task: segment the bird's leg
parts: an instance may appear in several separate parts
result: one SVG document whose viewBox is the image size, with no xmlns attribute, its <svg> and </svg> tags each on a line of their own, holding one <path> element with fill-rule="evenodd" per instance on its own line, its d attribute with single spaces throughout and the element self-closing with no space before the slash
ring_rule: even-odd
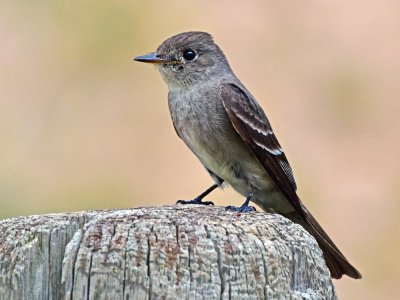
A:
<svg viewBox="0 0 400 300">
<path fill-rule="evenodd" d="M 213 185 L 201 194 L 194 199 L 192 200 L 180 200 L 175 204 L 191 204 L 210 205 L 214 205 L 214 203 L 210 201 L 204 201 L 203 203 L 202 199 L 209 194 L 215 189 L 219 186 L 216 184 Z"/>
<path fill-rule="evenodd" d="M 242 206 L 238 207 L 234 206 L 227 206 L 226 209 L 227 210 L 239 212 L 243 213 L 246 212 L 256 211 L 255 207 L 251 206 L 249 206 L 249 203 L 254 193 L 253 188 L 251 188 L 250 192 Z"/>
</svg>

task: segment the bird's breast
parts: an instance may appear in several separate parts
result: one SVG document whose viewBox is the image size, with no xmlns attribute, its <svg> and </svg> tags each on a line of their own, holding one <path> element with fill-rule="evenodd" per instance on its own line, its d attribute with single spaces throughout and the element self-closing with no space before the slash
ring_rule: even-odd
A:
<svg viewBox="0 0 400 300">
<path fill-rule="evenodd" d="M 209 93 L 202 94 L 195 91 L 187 91 L 184 93 L 169 92 L 169 107 L 174 125 L 178 134 L 185 143 L 206 167 L 220 177 L 232 185 L 237 181 L 243 181 L 247 170 L 251 170 L 261 176 L 265 173 L 260 164 L 254 157 L 247 146 L 234 129 L 219 97 Z"/>
<path fill-rule="evenodd" d="M 194 146 L 197 144 L 201 145 L 205 141 L 212 136 L 226 129 L 225 111 L 220 100 L 210 93 L 206 93 L 203 91 L 199 91 L 196 89 L 189 89 L 185 90 L 170 91 L 169 96 L 169 108 L 174 125 L 180 137 L 188 144 Z"/>
</svg>

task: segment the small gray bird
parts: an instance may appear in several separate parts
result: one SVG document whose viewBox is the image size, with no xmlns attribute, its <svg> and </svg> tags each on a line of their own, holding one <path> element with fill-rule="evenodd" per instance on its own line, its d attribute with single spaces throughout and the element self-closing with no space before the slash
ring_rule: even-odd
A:
<svg viewBox="0 0 400 300">
<path fill-rule="evenodd" d="M 349 262 L 302 203 L 296 192 L 296 185 L 292 170 L 264 112 L 255 99 L 234 74 L 222 50 L 215 44 L 211 35 L 203 32 L 187 32 L 173 36 L 162 43 L 155 53 L 137 57 L 136 61 L 156 64 L 169 89 L 168 102 L 174 126 L 178 135 L 198 158 L 216 183 L 192 201 L 177 201 L 183 204 L 212 204 L 212 202 L 203 202 L 202 199 L 216 188 L 226 182 L 247 199 L 241 207 L 230 206 L 226 209 L 242 212 L 255 210 L 248 202 L 253 201 L 266 211 L 278 213 L 301 225 L 314 236 L 323 252 L 325 260 L 333 278 L 341 278 L 343 274 L 358 279 L 362 276 Z"/>
</svg>

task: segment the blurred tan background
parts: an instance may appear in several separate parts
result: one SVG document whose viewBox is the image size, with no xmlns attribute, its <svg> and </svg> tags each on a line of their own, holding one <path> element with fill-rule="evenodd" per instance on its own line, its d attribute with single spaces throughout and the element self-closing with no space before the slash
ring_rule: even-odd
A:
<svg viewBox="0 0 400 300">
<path fill-rule="evenodd" d="M 260 1 L 93 1 L 10 1 L 0 4 L 0 218 L 22 215 L 95 209 L 171 204 L 180 199 L 191 199 L 210 185 L 211 180 L 195 158 L 174 133 L 167 106 L 167 87 L 152 66 L 132 62 L 132 57 L 152 51 L 165 39 L 179 32 L 197 30 L 210 32 L 224 51 L 237 75 L 264 107 L 294 169 L 302 199 L 364 277 L 360 282 L 346 278 L 335 282 L 340 299 L 394 299 L 398 294 L 399 272 L 400 214 L 400 2 L 395 1 Z M 219 204 L 240 204 L 243 200 L 230 189 L 215 192 L 209 199 Z"/>
</svg>

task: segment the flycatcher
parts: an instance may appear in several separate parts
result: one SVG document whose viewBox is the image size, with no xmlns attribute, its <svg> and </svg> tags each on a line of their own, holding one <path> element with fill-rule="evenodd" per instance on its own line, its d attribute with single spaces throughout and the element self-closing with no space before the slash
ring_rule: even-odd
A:
<svg viewBox="0 0 400 300">
<path fill-rule="evenodd" d="M 325 260 L 333 278 L 341 278 L 343 274 L 359 279 L 361 275 L 349 262 L 302 203 L 296 192 L 296 185 L 291 168 L 284 152 L 278 141 L 264 112 L 255 99 L 235 75 L 221 49 L 215 44 L 210 34 L 202 32 L 185 32 L 172 37 L 163 42 L 154 53 L 134 58 L 137 61 L 155 64 L 169 88 L 168 103 L 174 126 L 178 135 L 201 162 L 216 183 L 192 201 L 177 201 L 183 204 L 212 204 L 212 202 L 203 202 L 202 199 L 212 191 L 226 182 L 247 199 L 241 207 L 228 206 L 229 210 L 244 212 L 255 210 L 248 202 L 253 201 L 266 211 L 278 213 L 301 225 L 314 236 L 323 252 Z"/>
</svg>

